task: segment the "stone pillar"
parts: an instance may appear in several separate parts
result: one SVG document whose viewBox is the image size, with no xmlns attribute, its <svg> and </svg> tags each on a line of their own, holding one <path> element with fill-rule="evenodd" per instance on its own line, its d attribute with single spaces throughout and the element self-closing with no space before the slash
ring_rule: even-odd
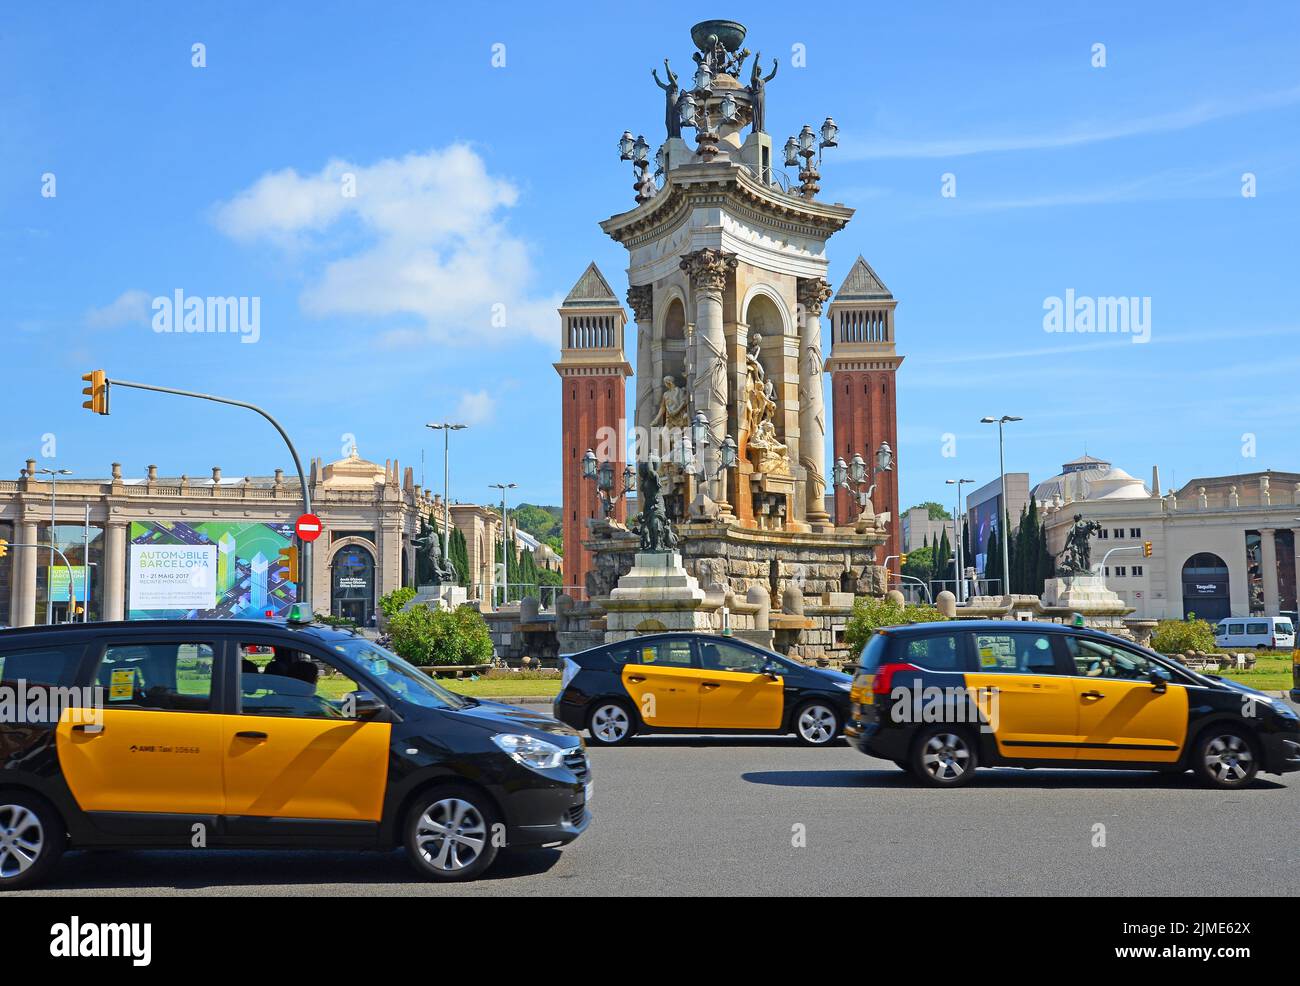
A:
<svg viewBox="0 0 1300 986">
<path fill-rule="evenodd" d="M 636 379 L 634 424 L 638 434 L 648 443 L 650 423 L 657 412 L 654 401 L 657 384 L 655 377 L 653 343 L 653 287 L 649 285 L 633 285 L 627 292 L 628 305 L 633 310 L 637 336 L 636 361 L 635 373 Z M 646 456 L 652 447 L 648 444 L 643 448 L 638 444 L 635 453 L 640 457 Z"/>
<path fill-rule="evenodd" d="M 125 582 L 127 561 L 126 556 L 127 525 L 125 521 L 110 520 L 106 525 L 104 559 L 104 571 L 102 575 L 104 582 L 104 620 L 111 621 L 125 619 Z"/>
<path fill-rule="evenodd" d="M 798 293 L 800 330 L 799 385 L 799 461 L 806 471 L 807 482 L 806 503 L 806 519 L 815 531 L 828 531 L 834 528 L 825 507 L 825 413 L 823 368 L 820 319 L 824 304 L 833 293 L 829 283 L 820 278 L 798 280 Z"/>
<path fill-rule="evenodd" d="M 693 289 L 693 303 L 695 311 L 694 376 L 692 387 L 694 411 L 703 411 L 709 423 L 710 444 L 707 466 L 709 473 L 719 472 L 719 450 L 727 429 L 728 376 L 722 295 L 729 273 L 735 270 L 738 262 L 736 255 L 709 248 L 704 248 L 681 257 L 680 268 L 688 273 Z M 720 476 L 714 483 L 713 498 L 722 509 L 730 510 L 725 498 L 725 489 Z"/>
<path fill-rule="evenodd" d="M 1280 595 L 1277 574 L 1277 559 L 1274 529 L 1260 529 L 1260 553 L 1264 603 L 1264 615 L 1277 616 L 1280 608 Z"/>
<path fill-rule="evenodd" d="M 20 573 L 16 573 L 16 593 L 17 605 L 14 622 L 15 626 L 30 626 L 35 624 L 37 588 L 37 575 L 38 563 L 36 547 L 24 547 L 17 549 L 17 558 L 20 562 Z M 37 545 L 38 527 L 35 522 L 24 520 L 18 527 L 19 535 L 17 539 L 20 543 L 28 545 Z"/>
</svg>

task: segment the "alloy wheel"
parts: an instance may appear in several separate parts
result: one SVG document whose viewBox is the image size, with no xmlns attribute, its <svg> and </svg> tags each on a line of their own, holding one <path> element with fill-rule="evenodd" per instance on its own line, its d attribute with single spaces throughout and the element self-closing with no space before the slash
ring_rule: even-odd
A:
<svg viewBox="0 0 1300 986">
<path fill-rule="evenodd" d="M 626 711 L 622 706 L 611 703 L 597 708 L 591 717 L 591 731 L 599 740 L 605 743 L 617 743 L 627 735 L 630 725 L 629 717 Z"/>
<path fill-rule="evenodd" d="M 821 744 L 827 742 L 834 737 L 837 724 L 835 713 L 827 707 L 822 705 L 813 705 L 804 709 L 799 716 L 797 727 L 802 738 L 806 741 L 813 744 Z"/>
<path fill-rule="evenodd" d="M 25 873 L 40 857 L 44 848 L 45 836 L 44 830 L 37 815 L 28 808 L 21 805 L 0 805 L 0 879 L 9 879 Z"/>
<path fill-rule="evenodd" d="M 1220 784 L 1233 784 L 1242 782 L 1250 776 L 1254 760 L 1254 756 L 1249 745 L 1241 736 L 1230 733 L 1215 737 L 1205 746 L 1204 761 L 1207 772 Z"/>
<path fill-rule="evenodd" d="M 970 762 L 970 751 L 965 740 L 955 733 L 935 733 L 926 743 L 921 756 L 922 765 L 928 774 L 936 780 L 943 781 L 955 780 L 966 773 Z"/>
<path fill-rule="evenodd" d="M 483 852 L 487 838 L 487 829 L 483 816 L 473 804 L 460 798 L 450 797 L 433 803 L 422 814 L 416 827 L 415 844 L 422 858 L 433 868 L 447 872 L 460 871 L 473 864 Z"/>
</svg>

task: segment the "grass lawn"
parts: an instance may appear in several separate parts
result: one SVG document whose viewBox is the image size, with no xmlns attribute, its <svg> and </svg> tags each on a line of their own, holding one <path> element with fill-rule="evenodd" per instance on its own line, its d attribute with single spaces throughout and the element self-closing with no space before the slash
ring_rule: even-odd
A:
<svg viewBox="0 0 1300 986">
<path fill-rule="evenodd" d="M 1289 651 L 1281 654 L 1262 654 L 1258 657 L 1255 669 L 1251 671 L 1226 670 L 1219 672 L 1220 676 L 1231 679 L 1261 691 L 1288 691 L 1293 687 L 1292 658 Z"/>
<path fill-rule="evenodd" d="M 559 693 L 560 679 L 530 679 L 514 680 L 506 678 L 499 678 L 474 680 L 449 678 L 439 678 L 436 682 L 451 691 L 474 697 L 493 698 L 505 696 L 540 696 L 553 697 Z"/>
</svg>

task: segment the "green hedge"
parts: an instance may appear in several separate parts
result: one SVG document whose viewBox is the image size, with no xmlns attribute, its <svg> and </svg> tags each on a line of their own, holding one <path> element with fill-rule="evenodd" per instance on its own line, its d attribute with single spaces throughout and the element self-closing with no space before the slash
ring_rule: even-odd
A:
<svg viewBox="0 0 1300 986">
<path fill-rule="evenodd" d="M 947 620 L 936 607 L 928 605 L 917 605 L 899 604 L 887 598 L 861 597 L 855 601 L 852 613 L 845 629 L 845 641 L 851 655 L 855 660 L 876 630 L 884 627 Z"/>
<path fill-rule="evenodd" d="M 1214 626 L 1204 620 L 1160 620 L 1154 632 L 1151 641 L 1152 650 L 1166 654 L 1180 654 L 1188 651 L 1211 652 L 1215 650 Z"/>
<path fill-rule="evenodd" d="M 486 664 L 493 658 L 493 646 L 487 625 L 480 612 L 470 607 L 462 607 L 451 610 L 432 609 L 424 605 L 417 605 L 404 612 L 398 612 L 389 619 L 388 628 L 394 651 L 417 666 L 464 665 Z"/>
</svg>

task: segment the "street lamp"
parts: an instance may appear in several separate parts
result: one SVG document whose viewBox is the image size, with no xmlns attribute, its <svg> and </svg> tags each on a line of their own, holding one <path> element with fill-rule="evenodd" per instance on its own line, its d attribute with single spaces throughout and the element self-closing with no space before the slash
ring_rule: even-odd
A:
<svg viewBox="0 0 1300 986">
<path fill-rule="evenodd" d="M 799 174 L 800 192 L 806 200 L 813 198 L 820 189 L 818 183 L 820 179 L 819 169 L 823 149 L 838 146 L 839 126 L 828 116 L 820 127 L 820 136 L 806 123 L 797 135 L 789 137 L 784 146 L 786 168 L 800 166 L 799 157 L 804 159 Z M 815 156 L 818 162 L 815 167 L 811 161 Z"/>
<path fill-rule="evenodd" d="M 51 574 L 55 565 L 56 539 L 56 502 L 57 480 L 59 476 L 71 475 L 71 471 L 66 469 L 59 469 L 41 468 L 36 471 L 41 474 L 50 476 L 51 494 L 50 551 L 50 558 L 47 576 L 46 606 L 47 610 L 47 625 L 52 625 L 53 603 L 50 590 L 52 586 Z M 71 580 L 71 572 L 69 572 L 69 601 L 73 596 L 73 586 Z"/>
<path fill-rule="evenodd" d="M 988 416 L 981 418 L 981 423 L 998 424 L 1000 476 L 1000 497 L 1003 516 L 1007 519 L 1004 525 L 1003 518 L 997 519 L 1000 534 L 1002 561 L 1002 587 L 1004 596 L 1010 594 L 1009 573 L 1009 531 L 1002 529 L 1010 526 L 1005 483 L 1004 426 L 1008 423 L 1024 420 L 1018 416 L 1004 415 L 999 418 Z"/>
<path fill-rule="evenodd" d="M 507 600 L 508 588 L 508 557 L 507 552 L 510 538 L 506 502 L 506 490 L 517 488 L 517 483 L 511 483 L 505 484 L 489 484 L 489 488 L 501 490 L 502 504 L 502 519 L 503 531 L 502 554 L 503 578 L 501 605 L 504 605 Z"/>
<path fill-rule="evenodd" d="M 626 464 L 622 473 L 622 486 L 616 493 L 614 489 L 614 464 L 610 462 L 599 462 L 593 450 L 587 449 L 581 461 L 581 474 L 584 479 L 595 482 L 604 518 L 608 519 L 612 514 L 615 505 L 625 494 L 636 490 L 636 469 L 630 462 Z"/>
<path fill-rule="evenodd" d="M 877 485 L 875 477 L 880 473 L 891 471 L 893 463 L 893 451 L 887 442 L 882 442 L 874 456 L 875 461 L 871 471 L 871 486 L 864 491 L 862 487 L 868 480 L 868 466 L 863 456 L 855 451 L 852 455 L 850 462 L 846 463 L 843 457 L 837 458 L 833 467 L 833 484 L 852 493 L 858 501 L 862 517 L 874 516 L 871 500 Z"/>
<path fill-rule="evenodd" d="M 944 481 L 948 485 L 955 485 L 957 497 L 954 518 L 954 540 L 956 545 L 955 556 L 957 563 L 957 603 L 963 603 L 965 595 L 964 568 L 964 549 L 962 523 L 964 519 L 962 504 L 961 487 L 966 484 L 973 484 L 974 480 L 966 479 L 948 480 Z"/>
<path fill-rule="evenodd" d="M 646 175 L 650 160 L 649 155 L 650 147 L 643 135 L 633 138 L 631 131 L 625 130 L 617 143 L 620 160 L 632 162 L 635 180 L 633 188 L 636 193 L 635 199 L 638 205 L 646 201 L 655 194 L 656 190 L 653 178 Z"/>
<path fill-rule="evenodd" d="M 445 564 L 449 558 L 448 545 L 450 523 L 449 500 L 449 435 L 451 431 L 466 429 L 467 424 L 443 422 L 441 423 L 429 423 L 425 426 L 438 432 L 442 431 L 444 435 L 444 488 L 442 530 L 442 556 Z"/>
</svg>

